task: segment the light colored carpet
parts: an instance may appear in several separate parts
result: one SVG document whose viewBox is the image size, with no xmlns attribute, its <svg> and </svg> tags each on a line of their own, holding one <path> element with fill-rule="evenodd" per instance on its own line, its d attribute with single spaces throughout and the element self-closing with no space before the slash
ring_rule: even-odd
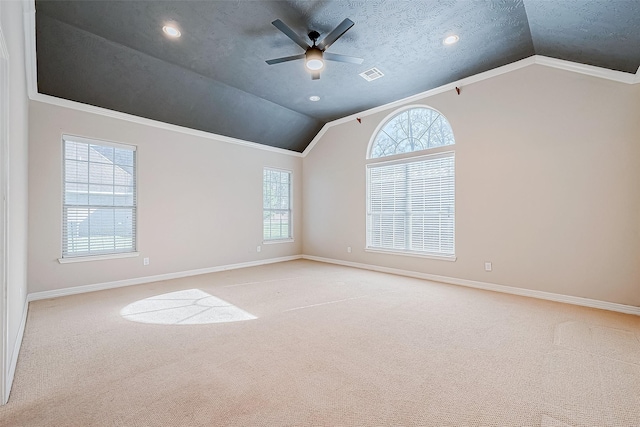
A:
<svg viewBox="0 0 640 427">
<path fill-rule="evenodd" d="M 10 402 L 0 409 L 1 426 L 302 426 L 319 425 L 352 426 L 640 426 L 640 317 L 454 286 L 308 261 L 296 261 L 35 302 L 31 304 Z"/>
</svg>

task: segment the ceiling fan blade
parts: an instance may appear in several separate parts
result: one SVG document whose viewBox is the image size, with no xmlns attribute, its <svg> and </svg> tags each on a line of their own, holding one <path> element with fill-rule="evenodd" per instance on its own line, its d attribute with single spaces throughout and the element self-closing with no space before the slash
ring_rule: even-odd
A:
<svg viewBox="0 0 640 427">
<path fill-rule="evenodd" d="M 320 72 L 316 72 L 312 73 L 312 80 L 319 80 L 320 78 Z"/>
<path fill-rule="evenodd" d="M 326 49 L 331 45 L 347 31 L 354 25 L 354 22 L 347 18 L 341 23 L 319 43 L 317 45 L 318 48 L 324 51 Z"/>
<path fill-rule="evenodd" d="M 296 60 L 305 58 L 305 53 L 297 55 L 292 56 L 277 58 L 276 59 L 266 60 L 266 63 L 270 65 Z"/>
<path fill-rule="evenodd" d="M 325 52 L 323 56 L 325 60 L 356 64 L 362 64 L 364 60 L 361 58 L 350 56 L 331 53 Z"/>
<path fill-rule="evenodd" d="M 293 41 L 306 51 L 310 46 L 297 34 L 289 27 L 285 23 L 278 19 L 271 23 L 282 32 Z"/>
</svg>

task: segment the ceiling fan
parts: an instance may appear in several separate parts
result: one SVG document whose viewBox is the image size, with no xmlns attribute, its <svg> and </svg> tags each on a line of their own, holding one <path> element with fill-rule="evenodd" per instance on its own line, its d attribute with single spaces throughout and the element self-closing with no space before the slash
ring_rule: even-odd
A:
<svg viewBox="0 0 640 427">
<path fill-rule="evenodd" d="M 313 43 L 311 47 L 307 42 L 279 19 L 271 23 L 293 41 L 305 50 L 305 53 L 297 55 L 268 60 L 265 62 L 270 65 L 301 59 L 305 59 L 305 66 L 312 74 L 312 79 L 316 80 L 320 78 L 320 72 L 324 67 L 324 60 L 334 61 L 348 63 L 359 64 L 363 64 L 363 59 L 351 56 L 337 54 L 326 52 L 328 48 L 354 25 L 354 22 L 347 18 L 343 21 L 322 40 L 316 44 L 317 40 L 321 35 L 316 31 L 312 31 L 307 34 L 309 38 Z"/>
</svg>

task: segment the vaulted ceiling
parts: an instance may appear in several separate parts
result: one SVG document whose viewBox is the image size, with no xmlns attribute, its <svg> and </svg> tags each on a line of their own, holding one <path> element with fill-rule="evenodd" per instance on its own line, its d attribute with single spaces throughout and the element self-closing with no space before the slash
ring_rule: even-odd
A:
<svg viewBox="0 0 640 427">
<path fill-rule="evenodd" d="M 375 107 L 537 54 L 634 74 L 640 65 L 640 0 L 584 0 L 416 1 L 384 0 L 348 1 L 37 1 L 36 6 L 36 25 L 38 92 L 190 128 L 302 152 L 326 122 Z M 278 18 L 303 37 L 313 29 L 325 36 L 346 17 L 356 24 L 328 50 L 365 59 L 362 65 L 328 62 L 319 80 L 312 80 L 301 60 L 269 66 L 264 60 L 303 53 L 302 49 L 270 23 Z M 385 76 L 370 83 L 364 80 L 359 73 L 376 66 Z M 182 32 L 181 38 L 169 39 L 162 31 L 162 26 L 172 21 Z M 443 44 L 444 37 L 456 33 L 460 42 L 449 46 Z M 322 98 L 317 103 L 308 100 L 313 94 Z"/>
</svg>

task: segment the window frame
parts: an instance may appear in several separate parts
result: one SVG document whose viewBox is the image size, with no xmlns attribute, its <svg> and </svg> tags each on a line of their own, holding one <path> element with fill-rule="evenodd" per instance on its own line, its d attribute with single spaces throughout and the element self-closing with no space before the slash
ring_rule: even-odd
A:
<svg viewBox="0 0 640 427">
<path fill-rule="evenodd" d="M 264 166 L 262 169 L 262 224 L 262 243 L 267 245 L 274 244 L 294 242 L 294 229 L 293 224 L 294 220 L 293 215 L 293 181 L 294 175 L 292 170 L 276 167 Z M 289 176 L 288 212 L 289 216 L 288 231 L 288 237 L 282 238 L 278 238 L 266 239 L 264 232 L 264 214 L 267 210 L 271 211 L 274 209 L 266 209 L 264 203 L 265 189 L 264 172 L 268 170 L 281 173 L 287 173 Z M 281 208 L 276 210 L 282 210 Z"/>
<path fill-rule="evenodd" d="M 61 256 L 57 259 L 60 264 L 103 260 L 135 257 L 139 256 L 138 247 L 139 247 L 138 216 L 138 148 L 136 145 L 102 140 L 84 137 L 68 134 L 62 134 L 61 143 L 61 200 L 60 243 L 61 241 L 60 252 Z M 135 225 L 133 228 L 133 248 L 129 251 L 100 253 L 96 254 L 68 255 L 64 254 L 65 241 L 64 240 L 64 230 L 65 226 L 64 222 L 65 202 L 66 176 L 66 142 L 71 142 L 130 150 L 134 152 L 133 161 L 133 198 L 134 202 L 133 207 L 133 215 L 132 220 Z"/>
<path fill-rule="evenodd" d="M 455 167 L 455 135 L 453 144 L 440 146 L 408 152 L 399 153 L 381 157 L 371 158 L 372 149 L 378 133 L 394 118 L 408 110 L 416 108 L 424 108 L 436 111 L 446 119 L 446 116 L 436 109 L 426 105 L 409 105 L 395 110 L 384 118 L 375 129 L 370 139 L 367 149 L 365 163 L 365 243 L 364 248 L 365 252 L 397 255 L 453 262 L 457 261 L 456 248 L 456 186 L 457 169 Z M 369 222 L 370 184 L 369 170 L 373 167 L 409 163 L 423 159 L 444 157 L 450 155 L 454 158 L 454 182 L 453 245 L 453 254 L 449 255 L 407 250 L 397 250 L 386 248 L 370 247 Z"/>
</svg>

